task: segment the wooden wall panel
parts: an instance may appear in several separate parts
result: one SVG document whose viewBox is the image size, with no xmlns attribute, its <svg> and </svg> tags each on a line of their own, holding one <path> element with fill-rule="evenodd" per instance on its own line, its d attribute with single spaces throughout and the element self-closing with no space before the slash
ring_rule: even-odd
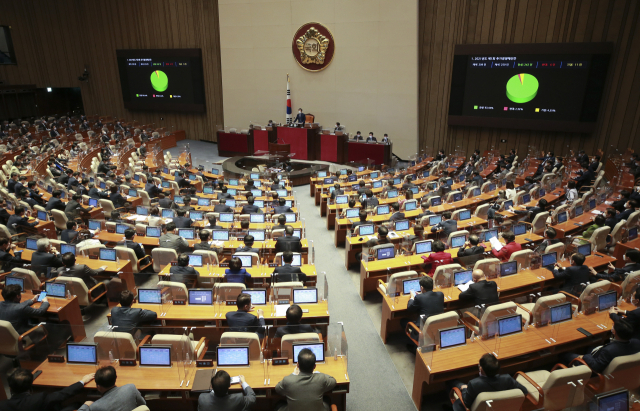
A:
<svg viewBox="0 0 640 411">
<path fill-rule="evenodd" d="M 437 150 L 443 147 L 448 153 L 460 148 L 469 153 L 477 147 L 481 150 L 497 148 L 504 152 L 514 147 L 524 156 L 530 147 L 539 150 L 553 150 L 564 155 L 570 150 L 585 149 L 589 154 L 599 149 L 612 154 L 630 147 L 640 152 L 640 2 L 633 0 L 447 0 L 425 0 L 420 2 L 419 15 L 419 144 L 421 148 Z M 610 41 L 615 44 L 601 106 L 600 115 L 596 130 L 590 134 L 469 127 L 447 126 L 451 69 L 455 44 L 487 44 L 585 42 L 597 42 Z M 506 139 L 508 143 L 500 143 L 500 139 Z"/>
<path fill-rule="evenodd" d="M 218 2 L 213 0 L 110 0 L 106 1 L 60 0 L 0 0 L 0 24 L 11 26 L 18 66 L 0 66 L 0 78 L 12 84 L 35 84 L 39 87 L 81 87 L 85 112 L 89 114 L 107 114 L 130 120 L 134 119 L 144 124 L 153 123 L 158 127 L 184 129 L 189 139 L 215 141 L 216 124 L 223 124 L 221 67 L 220 60 L 220 40 L 218 18 Z M 132 111 L 126 110 L 123 104 L 115 50 L 131 48 L 202 48 L 206 105 L 206 114 Z M 90 82 L 81 83 L 77 79 L 86 64 L 90 72 Z"/>
</svg>

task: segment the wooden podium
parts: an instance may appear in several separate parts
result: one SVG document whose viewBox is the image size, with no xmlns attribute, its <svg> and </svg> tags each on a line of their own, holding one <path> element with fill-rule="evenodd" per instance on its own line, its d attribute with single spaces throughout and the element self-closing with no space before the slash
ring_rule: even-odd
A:
<svg viewBox="0 0 640 411">
<path fill-rule="evenodd" d="M 270 154 L 281 155 L 286 155 L 290 154 L 290 144 L 269 143 L 269 152 Z"/>
</svg>

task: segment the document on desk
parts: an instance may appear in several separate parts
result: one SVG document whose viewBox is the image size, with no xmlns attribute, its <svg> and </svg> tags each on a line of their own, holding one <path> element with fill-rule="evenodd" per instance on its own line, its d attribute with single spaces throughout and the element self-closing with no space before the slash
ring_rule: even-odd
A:
<svg viewBox="0 0 640 411">
<path fill-rule="evenodd" d="M 490 243 L 493 249 L 497 250 L 495 251 L 499 251 L 501 250 L 503 246 L 501 242 L 499 241 L 497 237 L 494 237 L 490 238 Z"/>
<path fill-rule="evenodd" d="M 286 304 L 278 304 L 280 305 L 275 305 L 275 316 L 278 317 L 284 317 L 286 316 L 286 312 L 290 305 Z"/>
<path fill-rule="evenodd" d="M 594 215 L 605 214 L 602 211 L 596 210 L 592 210 L 591 213 L 596 214 Z"/>
<path fill-rule="evenodd" d="M 460 284 L 457 286 L 461 292 L 462 292 L 466 291 L 473 282 L 474 281 L 469 281 L 469 282 L 462 284 Z"/>
<path fill-rule="evenodd" d="M 400 238 L 400 237 L 397 233 L 392 231 L 393 232 L 389 232 L 388 235 L 389 238 L 394 239 Z"/>
</svg>

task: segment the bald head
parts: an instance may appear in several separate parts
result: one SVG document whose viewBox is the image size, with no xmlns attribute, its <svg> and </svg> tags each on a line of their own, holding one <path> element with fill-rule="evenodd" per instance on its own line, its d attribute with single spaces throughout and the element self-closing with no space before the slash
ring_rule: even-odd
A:
<svg viewBox="0 0 640 411">
<path fill-rule="evenodd" d="M 474 283 L 485 279 L 485 275 L 483 271 L 480 269 L 474 269 L 472 273 L 472 279 Z"/>
</svg>

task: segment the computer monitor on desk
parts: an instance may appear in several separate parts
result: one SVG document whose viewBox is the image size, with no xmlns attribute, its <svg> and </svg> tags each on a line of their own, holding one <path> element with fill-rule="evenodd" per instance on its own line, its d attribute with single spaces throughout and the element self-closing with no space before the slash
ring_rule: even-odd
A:
<svg viewBox="0 0 640 411">
<path fill-rule="evenodd" d="M 293 304 L 316 304 L 318 301 L 318 292 L 317 288 L 297 288 L 292 290 L 293 292 Z"/>
<path fill-rule="evenodd" d="M 247 294 L 251 296 L 251 304 L 254 305 L 266 305 L 267 301 L 267 290 L 265 289 L 247 289 L 243 291 L 242 292 L 242 293 Z"/>
<path fill-rule="evenodd" d="M 189 305 L 213 305 L 213 289 L 188 289 L 189 297 Z"/>
<path fill-rule="evenodd" d="M 250 214 L 250 223 L 264 223 L 265 221 L 265 215 L 263 214 L 253 213 L 255 214 Z"/>
<path fill-rule="evenodd" d="M 418 255 L 428 253 L 432 251 L 432 241 L 434 240 L 424 240 L 415 243 L 415 254 Z"/>
<path fill-rule="evenodd" d="M 46 282 L 45 285 L 45 290 L 47 294 L 47 297 L 66 298 L 66 283 Z"/>
<path fill-rule="evenodd" d="M 372 224 L 365 224 L 358 226 L 359 234 L 359 235 L 363 236 L 366 235 L 372 235 L 374 234 L 375 226 Z"/>
<path fill-rule="evenodd" d="M 482 242 L 486 242 L 490 241 L 491 238 L 497 238 L 498 236 L 498 229 L 488 229 L 490 230 L 486 230 L 479 233 L 479 241 Z"/>
<path fill-rule="evenodd" d="M 143 367 L 171 367 L 171 345 L 148 345 L 148 346 L 139 346 L 140 366 Z"/>
<path fill-rule="evenodd" d="M 600 312 L 606 311 L 613 307 L 617 306 L 617 294 L 615 290 L 612 290 L 598 295 L 598 308 Z"/>
<path fill-rule="evenodd" d="M 229 231 L 227 230 L 211 230 L 212 234 L 212 240 L 215 241 L 229 241 Z"/>
<path fill-rule="evenodd" d="M 471 219 L 471 211 L 469 210 L 464 210 L 459 213 L 458 216 L 459 221 L 463 221 Z"/>
<path fill-rule="evenodd" d="M 578 246 L 577 252 L 584 255 L 585 257 L 589 255 L 591 255 L 591 244 L 585 244 Z"/>
<path fill-rule="evenodd" d="M 432 215 L 434 216 L 429 216 L 429 226 L 433 226 L 439 224 L 442 220 L 442 216 L 440 215 Z"/>
<path fill-rule="evenodd" d="M 497 319 L 498 323 L 498 336 L 502 337 L 522 332 L 522 318 L 521 314 L 514 314 L 512 315 L 504 316 Z"/>
<path fill-rule="evenodd" d="M 297 253 L 296 253 L 292 255 L 294 256 L 293 257 L 292 261 L 291 266 L 298 267 L 300 267 L 302 264 L 301 254 Z M 285 264 L 285 262 L 283 258 L 281 258 L 281 265 L 284 266 Z"/>
<path fill-rule="evenodd" d="M 456 248 L 461 247 L 465 244 L 466 240 L 466 236 L 464 233 L 463 235 L 455 236 L 451 238 L 451 248 Z"/>
<path fill-rule="evenodd" d="M 395 249 L 393 245 L 389 245 L 391 246 L 380 248 L 379 247 L 376 251 L 376 258 L 377 260 L 381 260 L 393 258 L 395 257 Z"/>
<path fill-rule="evenodd" d="M 472 270 L 466 270 L 464 271 L 459 271 L 454 273 L 454 285 L 457 286 L 461 284 L 465 284 L 472 280 Z"/>
<path fill-rule="evenodd" d="M 395 231 L 404 231 L 409 230 L 409 221 L 407 220 L 401 220 L 399 221 L 395 221 Z"/>
<path fill-rule="evenodd" d="M 33 238 L 27 238 L 26 241 L 26 249 L 33 250 L 37 250 L 37 239 Z"/>
<path fill-rule="evenodd" d="M 219 222 L 233 222 L 234 220 L 234 215 L 231 211 L 231 213 L 219 213 Z"/>
<path fill-rule="evenodd" d="M 409 295 L 411 291 L 417 292 L 416 293 L 420 292 L 420 285 L 419 283 L 420 279 L 418 278 L 415 278 L 411 279 L 403 280 L 403 294 L 407 295 L 408 293 Z"/>
<path fill-rule="evenodd" d="M 568 215 L 566 211 L 564 211 L 557 214 L 557 220 L 558 224 L 563 223 L 565 223 L 568 219 Z"/>
<path fill-rule="evenodd" d="M 252 267 L 252 256 L 250 255 L 240 255 L 234 254 L 233 257 L 236 257 L 240 259 L 242 264 L 242 267 L 245 268 Z"/>
<path fill-rule="evenodd" d="M 150 289 L 138 288 L 138 302 L 141 304 L 162 304 L 161 289 Z"/>
<path fill-rule="evenodd" d="M 136 209 L 136 214 L 145 216 L 148 215 L 149 210 L 148 209 L 147 207 L 143 206 L 137 206 Z"/>
<path fill-rule="evenodd" d="M 72 364 L 86 364 L 95 365 L 97 362 L 97 344 L 93 343 L 68 343 L 66 349 L 67 347 L 67 363 Z"/>
<path fill-rule="evenodd" d="M 581 205 L 577 205 L 574 209 L 575 213 L 575 217 L 581 216 L 583 213 L 583 206 Z"/>
<path fill-rule="evenodd" d="M 376 215 L 384 215 L 389 214 L 389 206 L 387 205 L 376 206 Z"/>
<path fill-rule="evenodd" d="M 69 252 L 75 255 L 76 255 L 76 247 L 75 245 L 65 244 L 61 244 L 61 251 L 60 251 L 63 255 Z"/>
<path fill-rule="evenodd" d="M 460 346 L 466 344 L 466 335 L 465 326 L 457 326 L 455 327 L 447 328 L 438 330 L 440 339 L 440 350 Z"/>
<path fill-rule="evenodd" d="M 551 324 L 555 324 L 569 320 L 572 318 L 572 309 L 571 302 L 566 302 L 549 307 L 551 320 Z"/>
<path fill-rule="evenodd" d="M 547 267 L 552 268 L 557 262 L 557 253 L 555 252 L 552 252 L 548 253 L 542 254 L 541 258 L 543 267 Z"/>
<path fill-rule="evenodd" d="M 174 210 L 168 209 L 163 209 L 162 212 L 162 218 L 174 218 L 175 216 Z"/>
<path fill-rule="evenodd" d="M 510 262 L 505 262 L 500 264 L 500 275 L 501 277 L 505 277 L 517 274 L 518 265 L 518 261 L 508 261 Z"/>
<path fill-rule="evenodd" d="M 596 407 L 594 411 L 607 411 L 630 410 L 629 399 L 629 391 L 622 389 L 595 395 Z"/>
<path fill-rule="evenodd" d="M 522 235 L 526 233 L 526 225 L 524 224 L 517 224 L 513 226 L 512 231 L 514 235 Z"/>
<path fill-rule="evenodd" d="M 14 285 L 19 285 L 21 289 L 21 291 L 25 291 L 24 284 L 24 278 L 18 276 L 10 275 L 6 277 L 5 278 L 5 286 Z"/>
<path fill-rule="evenodd" d="M 316 359 L 316 363 L 320 363 L 325 361 L 325 357 L 324 355 L 325 351 L 325 347 L 324 342 L 320 342 L 316 343 L 296 343 L 292 344 L 293 352 L 293 362 L 296 363 L 298 362 L 298 356 L 300 352 L 304 349 L 308 349 L 312 351 L 315 355 Z"/>
<path fill-rule="evenodd" d="M 217 352 L 217 367 L 245 367 L 249 366 L 249 346 L 238 346 L 234 345 L 232 346 L 218 346 L 216 350 Z"/>
<path fill-rule="evenodd" d="M 201 267 L 203 266 L 202 255 L 192 254 L 190 254 L 188 255 L 189 259 L 189 265 L 195 267 Z"/>
<path fill-rule="evenodd" d="M 638 236 L 638 228 L 637 226 L 635 227 L 629 228 L 628 233 L 628 241 L 630 241 L 635 240 Z"/>
</svg>

